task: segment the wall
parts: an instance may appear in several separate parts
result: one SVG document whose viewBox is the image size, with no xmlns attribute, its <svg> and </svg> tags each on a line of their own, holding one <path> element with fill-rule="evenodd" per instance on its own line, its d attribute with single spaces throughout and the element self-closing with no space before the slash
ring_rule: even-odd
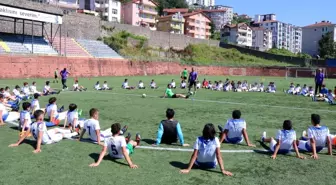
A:
<svg viewBox="0 0 336 185">
<path fill-rule="evenodd" d="M 315 66 L 319 66 L 323 67 L 326 66 L 326 62 L 323 60 L 310 59 L 308 60 L 303 58 L 286 56 L 281 55 L 277 55 L 269 53 L 259 51 L 251 49 L 241 47 L 234 45 L 224 43 L 220 43 L 220 46 L 224 48 L 228 48 L 228 49 L 232 48 L 236 49 L 242 53 L 249 54 L 258 57 L 270 60 L 273 60 L 285 62 L 296 65 L 304 66 L 307 64 L 305 63 L 310 63 Z"/>
<path fill-rule="evenodd" d="M 26 1 L 28 0 L 1 0 L 0 3 L 8 5 L 13 6 L 29 9 L 35 10 L 37 11 L 48 12 L 56 14 L 63 14 L 63 11 L 57 7 L 55 6 L 46 6 L 46 4 L 31 2 Z"/>
</svg>

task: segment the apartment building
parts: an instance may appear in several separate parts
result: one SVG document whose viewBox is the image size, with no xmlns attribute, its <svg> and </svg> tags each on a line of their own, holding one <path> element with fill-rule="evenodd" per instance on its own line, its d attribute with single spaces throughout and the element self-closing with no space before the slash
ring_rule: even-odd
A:
<svg viewBox="0 0 336 185">
<path fill-rule="evenodd" d="M 120 22 L 121 16 L 121 5 L 120 1 L 114 0 L 95 0 L 95 8 L 96 12 L 98 12 L 104 21 L 105 20 L 111 22 Z"/>
<path fill-rule="evenodd" d="M 225 26 L 223 25 L 231 24 L 231 23 L 233 19 L 233 8 L 231 7 L 219 5 L 215 6 L 212 6 L 208 7 L 202 11 L 211 19 L 211 20 L 215 26 L 215 31 L 221 32 L 220 31 L 221 27 Z"/>
<path fill-rule="evenodd" d="M 318 55 L 319 53 L 318 48 L 319 50 L 319 40 L 321 40 L 323 35 L 329 32 L 333 32 L 334 36 L 333 37 L 335 42 L 336 40 L 336 24 L 334 24 L 328 21 L 320 21 L 322 22 L 317 22 L 314 24 L 309 25 L 302 27 L 302 52 L 305 53 L 309 54 L 313 56 Z"/>
<path fill-rule="evenodd" d="M 186 0 L 186 2 L 189 6 L 194 5 L 196 5 L 204 7 L 214 6 L 215 4 L 215 0 Z"/>
<path fill-rule="evenodd" d="M 221 42 L 227 42 L 243 46 L 252 47 L 252 35 L 253 33 L 252 28 L 245 23 L 238 23 L 240 24 L 226 25 L 221 29 Z"/>
<path fill-rule="evenodd" d="M 272 32 L 271 30 L 267 30 L 261 27 L 252 27 L 252 48 L 261 51 L 266 51 L 272 48 Z"/>
<path fill-rule="evenodd" d="M 210 23 L 211 21 L 209 17 L 201 11 L 197 11 L 197 12 L 182 14 L 185 20 L 185 26 L 184 31 L 185 35 L 195 38 L 205 39 L 209 39 L 211 35 L 210 30 Z"/>
<path fill-rule="evenodd" d="M 79 1 L 81 0 L 28 0 L 34 2 L 45 3 L 50 5 L 60 7 L 58 8 L 62 9 L 64 14 L 67 14 L 71 12 L 76 12 L 79 8 Z"/>
<path fill-rule="evenodd" d="M 158 14 L 156 7 L 159 5 L 153 0 L 132 0 L 122 5 L 122 18 L 126 24 L 131 24 L 129 25 L 148 27 L 152 30 L 156 30 L 156 18 Z"/>
<path fill-rule="evenodd" d="M 256 15 L 256 16 L 253 23 L 252 24 L 253 27 L 261 27 L 267 30 L 271 30 L 272 32 L 272 47 L 275 47 L 280 49 L 283 48 L 288 50 L 294 53 L 300 53 L 302 50 L 302 31 L 300 27 L 295 26 L 291 24 L 284 23 L 276 20 L 276 15 L 274 14 L 268 14 L 264 15 Z"/>
<path fill-rule="evenodd" d="M 170 15 L 164 16 L 157 19 L 158 20 L 157 25 L 157 30 L 159 31 L 163 31 L 172 33 L 177 34 L 184 34 L 184 28 L 185 20 L 183 16 L 180 12 L 177 12 L 177 13 Z"/>
<path fill-rule="evenodd" d="M 163 16 L 174 15 L 172 14 L 180 13 L 182 14 L 190 12 L 189 11 L 189 9 L 187 8 L 174 8 L 172 9 L 163 9 Z"/>
</svg>

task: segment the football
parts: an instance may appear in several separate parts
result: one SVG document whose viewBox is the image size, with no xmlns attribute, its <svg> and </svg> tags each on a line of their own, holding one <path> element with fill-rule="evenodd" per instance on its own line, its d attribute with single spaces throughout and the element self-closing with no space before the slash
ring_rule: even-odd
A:
<svg viewBox="0 0 336 185">
<path fill-rule="evenodd" d="M 142 98 L 145 98 L 146 96 L 146 94 L 142 94 Z"/>
</svg>

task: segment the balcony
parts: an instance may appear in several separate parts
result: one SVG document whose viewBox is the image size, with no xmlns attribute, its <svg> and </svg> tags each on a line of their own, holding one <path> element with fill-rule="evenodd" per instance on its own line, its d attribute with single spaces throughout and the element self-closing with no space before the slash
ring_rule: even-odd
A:
<svg viewBox="0 0 336 185">
<path fill-rule="evenodd" d="M 145 18 L 140 18 L 140 22 L 147 23 L 154 23 L 155 25 L 155 22 L 156 24 L 155 19 Z"/>
<path fill-rule="evenodd" d="M 158 15 L 157 11 L 148 9 L 140 9 L 140 13 L 148 14 L 153 15 Z"/>
<path fill-rule="evenodd" d="M 108 4 L 103 4 L 95 3 L 95 7 L 98 9 L 103 8 L 107 8 L 108 6 Z"/>
<path fill-rule="evenodd" d="M 189 26 L 196 26 L 195 22 L 187 22 Z"/>
<path fill-rule="evenodd" d="M 180 30 L 182 29 L 182 25 L 180 24 L 171 24 L 171 28 L 173 29 Z"/>
</svg>

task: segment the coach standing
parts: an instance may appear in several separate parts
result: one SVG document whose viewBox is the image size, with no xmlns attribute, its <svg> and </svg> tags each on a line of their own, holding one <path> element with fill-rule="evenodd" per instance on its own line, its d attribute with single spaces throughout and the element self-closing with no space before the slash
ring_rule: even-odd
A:
<svg viewBox="0 0 336 185">
<path fill-rule="evenodd" d="M 196 94 L 196 88 L 197 90 L 196 86 L 196 82 L 198 78 L 198 75 L 196 71 L 195 72 L 193 67 L 191 71 L 192 72 L 190 72 L 188 81 L 189 85 L 189 94 L 191 91 L 191 89 L 194 85 L 194 91 Z"/>
<path fill-rule="evenodd" d="M 70 74 L 65 67 L 60 73 L 62 80 L 63 90 L 65 89 L 69 89 L 68 88 L 66 84 L 67 79 L 69 74 Z"/>
<path fill-rule="evenodd" d="M 324 78 L 325 77 L 323 71 L 322 73 L 322 69 L 318 69 L 315 76 L 315 95 L 316 97 L 318 91 L 319 93 L 321 92 L 321 88 L 323 84 Z"/>
</svg>

